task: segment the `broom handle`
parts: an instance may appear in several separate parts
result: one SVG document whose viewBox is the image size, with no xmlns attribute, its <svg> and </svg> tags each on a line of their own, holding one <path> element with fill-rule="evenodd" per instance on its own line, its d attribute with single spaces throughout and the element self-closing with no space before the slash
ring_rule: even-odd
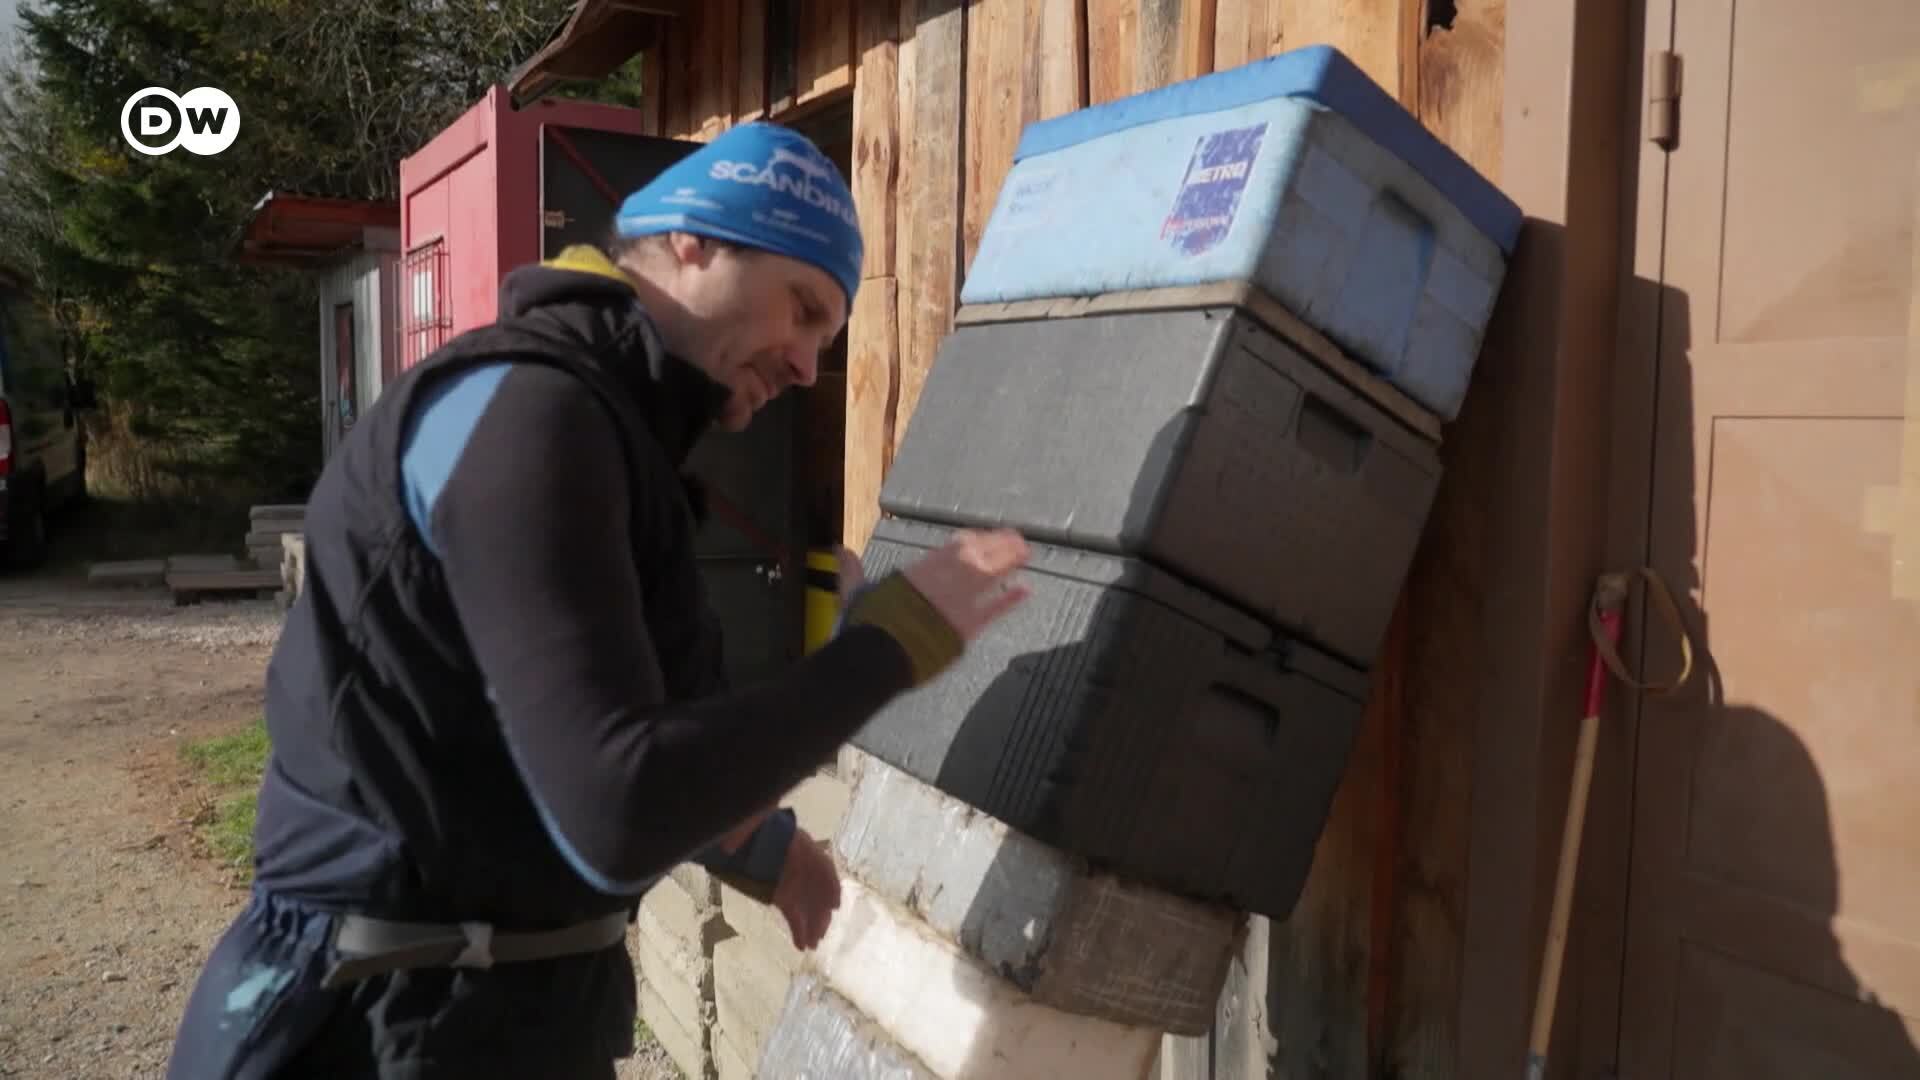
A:
<svg viewBox="0 0 1920 1080">
<path fill-rule="evenodd" d="M 1596 640 L 1591 647 L 1586 706 L 1578 741 L 1564 827 L 1553 905 L 1535 1005 L 1527 1068 L 1527 1080 L 1543 1080 L 1556 1005 L 1569 923 L 1608 671 L 1603 661 L 1601 642 Z M 1624 583 L 1611 577 L 1602 579 L 1594 598 L 1594 613 L 1608 653 L 1618 646 L 1625 595 Z"/>
</svg>

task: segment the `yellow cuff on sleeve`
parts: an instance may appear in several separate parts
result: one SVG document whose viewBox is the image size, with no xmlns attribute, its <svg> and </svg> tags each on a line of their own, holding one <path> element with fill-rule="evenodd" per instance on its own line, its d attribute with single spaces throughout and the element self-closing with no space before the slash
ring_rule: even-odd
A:
<svg viewBox="0 0 1920 1080">
<path fill-rule="evenodd" d="M 966 645 L 957 631 L 903 574 L 894 571 L 856 597 L 846 614 L 846 625 L 868 625 L 884 630 L 898 642 L 909 656 L 915 687 L 928 682 L 959 658 Z"/>
</svg>

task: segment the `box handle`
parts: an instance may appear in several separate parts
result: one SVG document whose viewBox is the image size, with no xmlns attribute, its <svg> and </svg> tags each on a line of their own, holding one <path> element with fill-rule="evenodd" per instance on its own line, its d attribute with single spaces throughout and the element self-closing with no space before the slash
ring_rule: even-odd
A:
<svg viewBox="0 0 1920 1080">
<path fill-rule="evenodd" d="M 1296 425 L 1296 441 L 1303 450 L 1334 468 L 1346 473 L 1357 473 L 1365 463 L 1375 441 L 1373 433 L 1324 398 L 1310 391 L 1305 391 Z"/>
<path fill-rule="evenodd" d="M 1286 677 L 1272 666 L 1274 655 L 1265 653 L 1251 656 L 1230 654 L 1224 657 L 1209 683 L 1209 689 L 1240 699 L 1266 717 L 1266 734 L 1271 737 L 1277 730 L 1280 705 L 1286 694 Z"/>
</svg>

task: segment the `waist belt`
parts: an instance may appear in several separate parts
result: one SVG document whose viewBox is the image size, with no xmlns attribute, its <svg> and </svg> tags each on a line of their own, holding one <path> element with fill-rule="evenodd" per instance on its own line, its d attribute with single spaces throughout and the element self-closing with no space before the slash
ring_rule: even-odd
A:
<svg viewBox="0 0 1920 1080">
<path fill-rule="evenodd" d="M 427 967 L 488 968 L 497 963 L 516 963 L 594 952 L 621 943 L 627 932 L 628 912 L 617 911 L 598 918 L 554 930 L 495 934 L 491 924 L 474 922 L 454 924 L 398 922 L 351 914 L 338 917 L 334 938 L 336 958 L 322 984 L 330 989 L 377 975 L 406 969 Z"/>
</svg>

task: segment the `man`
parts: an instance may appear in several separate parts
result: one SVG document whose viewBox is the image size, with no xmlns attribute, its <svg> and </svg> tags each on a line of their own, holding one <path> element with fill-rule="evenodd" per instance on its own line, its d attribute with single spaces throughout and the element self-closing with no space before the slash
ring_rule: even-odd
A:
<svg viewBox="0 0 1920 1080">
<path fill-rule="evenodd" d="M 779 907 L 799 948 L 817 944 L 840 897 L 830 858 L 773 805 L 892 698 L 940 673 L 976 634 L 1025 596 L 1013 579 L 1027 552 L 1012 532 L 969 532 L 904 571 L 864 585 L 856 559 L 841 553 L 849 591 L 836 638 L 772 682 L 729 690 L 722 685 L 719 633 L 692 557 L 698 500 L 679 475 L 684 457 L 709 424 L 736 431 L 786 387 L 812 383 L 819 354 L 843 328 L 858 281 L 862 244 L 843 179 L 810 142 L 787 129 L 757 123 L 730 130 L 630 197 L 618 215 L 612 255 L 585 246 L 506 277 L 498 323 L 460 336 L 393 383 L 330 460 L 307 505 L 308 577 L 269 666 L 267 705 L 273 752 L 260 797 L 254 897 L 214 949 L 186 1010 L 169 1075 L 180 1080 L 298 1076 L 337 1078 L 612 1077 L 614 1060 L 632 1053 L 635 984 L 624 931 L 641 896 L 670 866 L 693 857 Z"/>
</svg>

